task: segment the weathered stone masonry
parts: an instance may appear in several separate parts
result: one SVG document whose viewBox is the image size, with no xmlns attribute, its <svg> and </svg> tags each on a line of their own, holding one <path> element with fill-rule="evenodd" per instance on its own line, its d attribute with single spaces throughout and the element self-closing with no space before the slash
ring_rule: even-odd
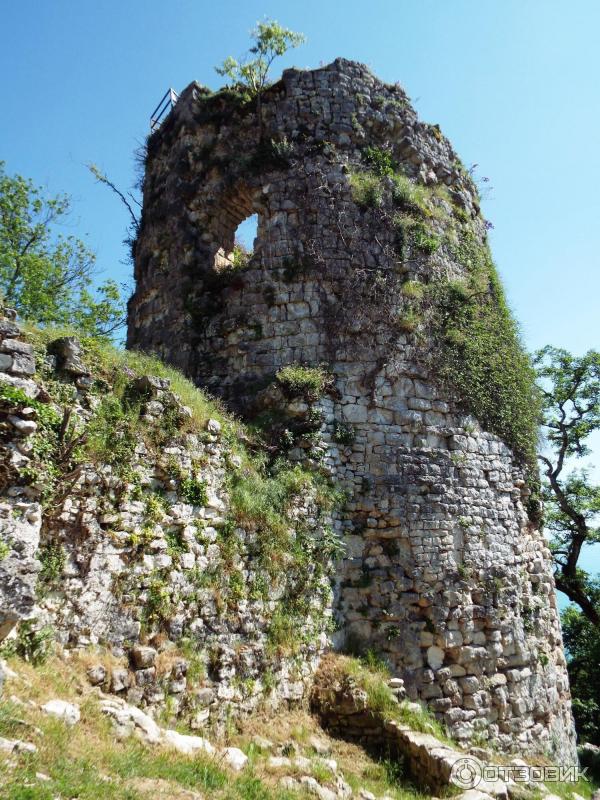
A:
<svg viewBox="0 0 600 800">
<path fill-rule="evenodd" d="M 435 379 L 425 343 L 402 321 L 406 303 L 400 287 L 408 280 L 461 276 L 465 269 L 444 246 L 432 253 L 409 242 L 398 256 L 397 232 L 385 201 L 376 196 L 361 205 L 352 194 L 351 175 L 364 168 L 365 147 L 385 148 L 416 187 L 447 187 L 435 203 L 468 219 L 479 241 L 486 240 L 474 186 L 439 128 L 419 122 L 401 87 L 382 84 L 361 64 L 341 60 L 316 71 L 289 70 L 263 97 L 261 125 L 257 123 L 255 106 L 227 92 L 211 96 L 197 84 L 190 85 L 161 129 L 149 141 L 141 232 L 136 247 L 136 291 L 130 303 L 128 345 L 159 353 L 242 414 L 252 416 L 278 400 L 272 382 L 277 369 L 288 364 L 325 365 L 335 378 L 330 391 L 317 402 L 291 404 L 285 413 L 317 419 L 315 435 L 295 443 L 291 455 L 325 465 L 351 496 L 339 521 L 348 549 L 338 571 L 337 610 L 340 622 L 340 644 L 373 648 L 387 657 L 413 697 L 425 699 L 458 738 L 486 737 L 502 748 L 551 751 L 572 757 L 574 741 L 568 686 L 548 548 L 526 511 L 528 491 L 522 468 L 507 445 L 460 410 L 457 399 Z M 241 270 L 233 267 L 234 234 L 239 222 L 258 213 L 258 233 L 251 262 Z M 445 225 L 442 214 L 429 223 L 441 236 Z"/>
<path fill-rule="evenodd" d="M 328 534 L 327 518 L 313 488 L 305 484 L 303 494 L 287 500 L 288 539 L 278 570 L 270 563 L 278 558 L 255 519 L 235 524 L 230 492 L 232 480 L 247 469 L 233 449 L 226 430 L 217 419 L 189 423 L 193 414 L 169 388 L 169 380 L 123 370 L 128 377 L 127 397 L 141 401 L 139 423 L 127 444 L 125 473 L 107 457 L 82 459 L 62 474 L 50 501 L 42 493 L 50 484 L 47 470 L 61 467 L 54 454 L 47 462 L 52 427 L 67 415 L 77 436 L 89 437 L 103 399 L 117 400 L 105 376 L 88 371 L 80 344 L 70 336 L 53 341 L 50 346 L 34 345 L 13 320 L 5 318 L 0 305 L 0 616 L 0 645 L 8 648 L 31 630 L 50 634 L 67 650 L 84 650 L 92 661 L 87 675 L 92 683 L 132 703 L 186 719 L 192 728 L 222 730 L 227 720 L 265 706 L 271 709 L 304 701 L 327 641 L 326 630 L 332 614 L 330 577 L 334 567 L 323 538 Z M 303 610 L 303 636 L 297 647 L 284 647 L 275 625 L 295 601 Z M 310 562 L 298 564 L 292 556 L 297 520 L 302 527 L 302 549 L 311 551 Z M 116 451 L 123 432 L 114 423 L 109 432 Z M 165 419 L 171 419 L 171 433 L 157 446 L 154 436 L 164 436 Z M 93 656 L 99 644 L 105 657 Z M 185 491 L 184 478 L 196 489 Z"/>
</svg>

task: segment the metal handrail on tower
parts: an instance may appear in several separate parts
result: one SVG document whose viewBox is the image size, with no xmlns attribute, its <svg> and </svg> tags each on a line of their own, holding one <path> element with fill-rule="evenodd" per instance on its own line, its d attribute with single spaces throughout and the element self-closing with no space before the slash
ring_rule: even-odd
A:
<svg viewBox="0 0 600 800">
<path fill-rule="evenodd" d="M 162 122 L 174 107 L 179 98 L 178 94 L 173 88 L 169 88 L 159 102 L 156 108 L 153 112 L 150 118 L 150 128 L 152 134 L 158 128 Z"/>
</svg>

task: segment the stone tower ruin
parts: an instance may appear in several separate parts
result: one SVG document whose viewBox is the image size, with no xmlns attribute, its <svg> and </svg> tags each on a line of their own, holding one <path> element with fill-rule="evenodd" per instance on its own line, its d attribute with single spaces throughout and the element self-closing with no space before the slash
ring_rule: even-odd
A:
<svg viewBox="0 0 600 800">
<path fill-rule="evenodd" d="M 260 121 L 256 104 L 231 89 L 212 94 L 195 82 L 188 86 L 162 127 L 149 138 L 141 229 L 135 249 L 136 289 L 129 306 L 128 346 L 158 353 L 246 419 L 268 421 L 263 427 L 292 458 L 330 474 L 348 497 L 336 522 L 346 544 L 335 589 L 338 646 L 377 652 L 403 678 L 411 698 L 424 700 L 460 740 L 484 739 L 504 748 L 574 756 L 574 738 L 569 691 L 548 548 L 538 528 L 530 442 L 521 423 L 534 406 L 527 389 L 530 378 L 486 248 L 486 225 L 479 213 L 477 188 L 438 127 L 419 122 L 401 87 L 382 83 L 360 64 L 340 59 L 315 71 L 288 70 L 263 96 Z M 283 385 L 277 372 L 291 365 L 328 375 L 321 392 Z M 249 258 L 233 245 L 238 224 L 255 213 L 258 217 L 257 236 Z"/>
</svg>

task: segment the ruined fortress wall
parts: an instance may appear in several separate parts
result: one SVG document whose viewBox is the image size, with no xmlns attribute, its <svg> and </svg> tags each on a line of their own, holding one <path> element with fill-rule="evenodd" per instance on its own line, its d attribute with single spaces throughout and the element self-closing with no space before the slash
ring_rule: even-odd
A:
<svg viewBox="0 0 600 800">
<path fill-rule="evenodd" d="M 381 652 L 405 681 L 410 695 L 425 700 L 459 739 L 488 739 L 503 749 L 543 750 L 573 757 L 574 733 L 549 550 L 527 511 L 529 492 L 523 466 L 500 436 L 483 428 L 442 378 L 431 339 L 418 330 L 403 286 L 464 278 L 467 268 L 451 246 L 454 226 L 469 225 L 471 239 L 483 246 L 486 234 L 473 183 L 437 127 L 420 123 L 400 86 L 383 84 L 361 65 L 341 59 L 317 71 L 288 70 L 264 97 L 261 124 L 256 121 L 256 106 L 227 91 L 214 95 L 191 83 L 162 128 L 149 139 L 141 233 L 136 246 L 136 291 L 130 303 L 128 346 L 157 352 L 248 418 L 269 408 L 311 432 L 290 444 L 292 456 L 329 470 L 350 497 L 338 522 L 348 547 L 338 571 L 339 644 Z M 277 369 L 292 364 L 325 365 L 334 382 L 320 398 L 283 398 L 273 381 Z M 233 250 L 237 224 L 258 213 L 258 232 L 251 261 L 240 268 Z M 403 190 L 376 157 L 385 151 L 418 194 Z M 427 205 L 427 234 L 405 224 L 420 197 Z"/>
</svg>

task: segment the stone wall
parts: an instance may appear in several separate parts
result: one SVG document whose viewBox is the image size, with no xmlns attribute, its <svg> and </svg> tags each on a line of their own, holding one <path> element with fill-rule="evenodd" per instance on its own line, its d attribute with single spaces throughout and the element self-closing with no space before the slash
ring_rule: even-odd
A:
<svg viewBox="0 0 600 800">
<path fill-rule="evenodd" d="M 21 415 L 7 414 L 5 409 L 4 422 L 0 431 L 0 484 L 4 490 L 0 503 L 0 601 L 0 641 L 11 631 L 16 623 L 30 614 L 35 606 L 36 598 L 35 590 L 39 565 L 35 557 L 39 544 L 41 525 L 41 507 L 38 498 L 29 496 L 19 491 L 8 491 L 18 479 L 19 471 L 28 461 L 26 439 L 37 427 L 29 414 Z M 32 346 L 20 340 L 20 330 L 14 320 L 14 314 L 8 318 L 0 313 L 0 385 L 24 391 L 25 396 L 33 398 L 39 391 L 31 376 L 36 372 Z"/>
<path fill-rule="evenodd" d="M 568 685 L 548 547 L 527 510 L 530 496 L 525 466 L 507 443 L 469 414 L 460 396 L 441 379 L 435 344 L 415 321 L 408 289 L 465 277 L 470 265 L 456 256 L 456 231 L 466 231 L 476 246 L 485 247 L 487 226 L 479 214 L 477 189 L 437 127 L 419 122 L 400 86 L 383 84 L 362 65 L 340 59 L 315 71 L 288 70 L 264 95 L 259 125 L 255 105 L 229 90 L 213 95 L 191 83 L 160 130 L 149 139 L 141 230 L 135 249 L 136 289 L 129 308 L 128 346 L 157 352 L 248 418 L 267 419 L 267 429 L 285 435 L 290 456 L 328 470 L 351 498 L 337 521 L 348 550 L 338 569 L 337 604 L 340 646 L 378 650 L 404 680 L 410 697 L 425 699 L 458 739 L 487 739 L 502 749 L 543 750 L 573 757 L 574 737 Z M 281 398 L 276 372 L 292 364 L 323 367 L 334 378 L 319 398 Z M 237 264 L 233 241 L 237 225 L 255 212 L 259 231 L 248 264 Z"/>
<path fill-rule="evenodd" d="M 67 649 L 87 652 L 90 682 L 142 706 L 186 719 L 196 728 L 223 725 L 231 715 L 248 713 L 264 704 L 271 707 L 302 702 L 326 642 L 331 620 L 331 557 L 322 537 L 329 535 L 328 520 L 309 480 L 301 477 L 277 530 L 250 514 L 241 522 L 231 509 L 230 493 L 258 468 L 247 460 L 232 421 L 209 418 L 201 428 L 164 378 L 137 374 L 122 363 L 99 368 L 98 352 L 85 353 L 76 339 L 67 338 L 34 346 L 14 322 L 0 316 L 2 362 L 0 366 L 0 443 L 3 467 L 0 483 L 0 641 L 3 647 L 42 647 L 47 635 Z M 291 609 L 301 614 L 301 626 Z"/>
</svg>

